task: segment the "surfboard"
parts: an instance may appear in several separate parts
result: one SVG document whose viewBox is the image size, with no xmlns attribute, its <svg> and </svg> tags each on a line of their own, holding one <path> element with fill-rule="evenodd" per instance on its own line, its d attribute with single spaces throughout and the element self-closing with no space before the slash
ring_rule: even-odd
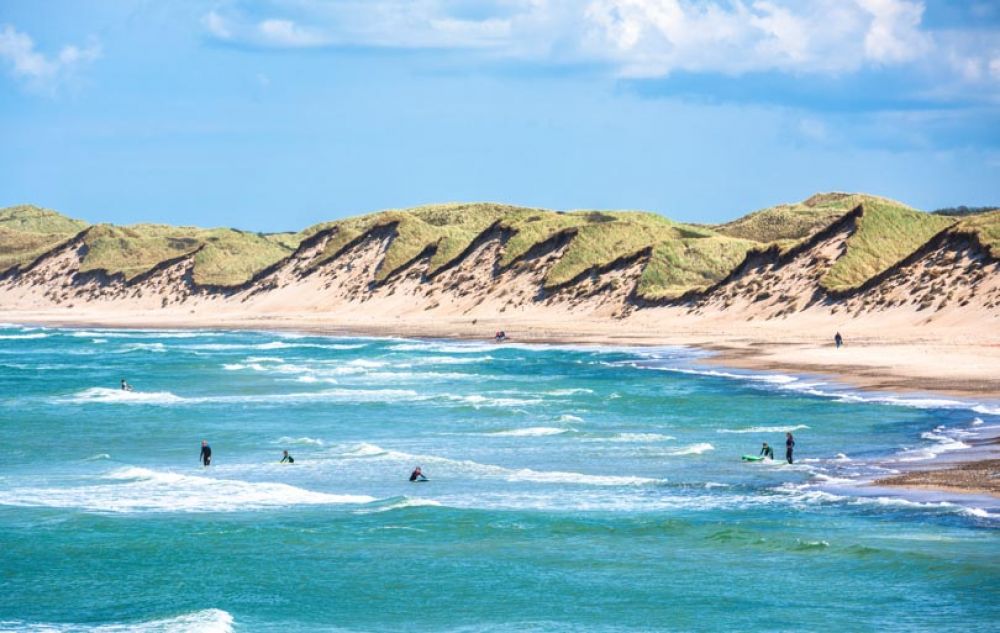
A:
<svg viewBox="0 0 1000 633">
<path fill-rule="evenodd" d="M 743 455 L 741 459 L 744 461 L 753 462 L 761 461 L 765 458 L 763 456 Z"/>
</svg>

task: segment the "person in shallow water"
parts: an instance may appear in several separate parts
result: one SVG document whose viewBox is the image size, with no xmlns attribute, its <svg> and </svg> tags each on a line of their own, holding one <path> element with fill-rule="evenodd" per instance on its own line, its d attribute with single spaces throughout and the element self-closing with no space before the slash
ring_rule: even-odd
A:
<svg viewBox="0 0 1000 633">
<path fill-rule="evenodd" d="M 421 470 L 421 467 L 417 466 L 412 472 L 409 479 L 410 482 L 428 481 L 428 480 Z"/>
<path fill-rule="evenodd" d="M 788 432 L 786 435 L 786 459 L 789 464 L 793 464 L 793 451 L 795 443 L 792 433 Z"/>
<path fill-rule="evenodd" d="M 133 391 L 133 388 L 123 377 L 120 382 L 121 382 L 121 390 L 124 391 Z"/>
<path fill-rule="evenodd" d="M 284 450 L 282 460 L 281 458 L 280 463 L 287 463 L 292 464 L 296 460 L 292 457 L 287 450 Z"/>
<path fill-rule="evenodd" d="M 765 458 L 770 459 L 774 458 L 773 450 L 765 441 L 759 454 Z"/>
<path fill-rule="evenodd" d="M 211 462 L 212 455 L 212 451 L 210 446 L 208 445 L 207 441 L 203 440 L 201 444 L 200 460 L 205 467 L 209 466 Z"/>
</svg>

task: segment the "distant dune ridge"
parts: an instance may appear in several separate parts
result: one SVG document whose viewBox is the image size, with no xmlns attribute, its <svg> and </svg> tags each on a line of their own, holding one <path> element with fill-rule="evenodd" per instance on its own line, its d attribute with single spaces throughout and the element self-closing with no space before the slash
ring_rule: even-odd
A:
<svg viewBox="0 0 1000 633">
<path fill-rule="evenodd" d="M 961 216 L 923 213 L 897 202 L 866 194 L 819 194 L 800 203 L 775 206 L 720 225 L 682 224 L 652 213 L 591 211 L 559 212 L 487 203 L 438 205 L 383 212 L 320 224 L 297 233 L 263 234 L 235 230 L 155 225 L 90 225 L 32 205 L 0 210 L 0 308 L 19 311 L 101 307 L 188 313 L 212 310 L 270 314 L 287 312 L 368 315 L 382 319 L 411 315 L 461 317 L 577 315 L 593 318 L 626 319 L 640 313 L 704 315 L 735 321 L 783 319 L 802 313 L 850 316 L 891 312 L 911 326 L 933 319 L 997 318 L 1000 305 L 1000 211 Z"/>
</svg>

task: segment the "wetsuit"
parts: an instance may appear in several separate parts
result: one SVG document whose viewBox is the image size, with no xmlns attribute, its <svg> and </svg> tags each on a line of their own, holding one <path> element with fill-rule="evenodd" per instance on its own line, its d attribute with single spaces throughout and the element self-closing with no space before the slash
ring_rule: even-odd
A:
<svg viewBox="0 0 1000 633">
<path fill-rule="evenodd" d="M 766 458 L 773 459 L 774 455 L 773 454 L 773 449 L 769 446 L 762 448 L 760 454 Z"/>
<path fill-rule="evenodd" d="M 201 447 L 200 459 L 204 466 L 209 466 L 211 462 L 212 451 L 210 446 L 206 444 Z"/>
<path fill-rule="evenodd" d="M 427 479 L 423 474 L 416 471 L 414 471 L 411 475 L 409 479 L 410 482 L 422 481 L 426 481 Z"/>
<path fill-rule="evenodd" d="M 786 438 L 786 459 L 789 464 L 793 464 L 793 451 L 795 443 L 793 438 Z"/>
<path fill-rule="evenodd" d="M 294 458 L 290 455 L 285 454 L 282 459 L 280 463 L 286 463 L 284 462 L 291 463 L 289 464 L 294 463 Z"/>
<path fill-rule="evenodd" d="M 838 333 L 837 335 L 836 333 L 834 340 L 835 340 L 835 344 L 838 349 L 842 346 L 843 342 L 842 336 Z"/>
</svg>

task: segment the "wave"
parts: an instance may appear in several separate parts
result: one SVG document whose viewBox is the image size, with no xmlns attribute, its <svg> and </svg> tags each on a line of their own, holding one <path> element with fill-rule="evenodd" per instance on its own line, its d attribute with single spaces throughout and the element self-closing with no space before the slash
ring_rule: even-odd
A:
<svg viewBox="0 0 1000 633">
<path fill-rule="evenodd" d="M 171 404 L 183 402 L 184 399 L 170 392 L 165 391 L 157 392 L 127 391 L 120 389 L 96 387 L 84 390 L 70 397 L 56 399 L 60 402 L 75 404 L 100 403 L 154 404 Z"/>
<path fill-rule="evenodd" d="M 542 403 L 542 399 L 533 398 L 490 397 L 476 394 L 468 395 L 458 395 L 447 394 L 435 397 L 449 401 L 470 406 L 477 409 L 484 407 L 507 407 L 528 406 Z"/>
<path fill-rule="evenodd" d="M 977 406 L 972 407 L 972 411 L 983 414 L 992 415 L 996 415 L 1000 416 L 1000 406 L 977 405 Z"/>
<path fill-rule="evenodd" d="M 85 461 L 111 460 L 110 454 L 106 453 L 98 453 L 100 454 L 95 454 L 83 459 Z"/>
<path fill-rule="evenodd" d="M 36 333 L 18 334 L 4 335 L 0 335 L 0 339 L 5 340 L 27 340 L 47 338 L 49 336 L 47 333 L 37 332 Z"/>
<path fill-rule="evenodd" d="M 324 446 L 325 444 L 324 440 L 307 437 L 292 438 L 288 436 L 284 436 L 272 443 L 286 445 L 303 445 Z"/>
<path fill-rule="evenodd" d="M 559 435 L 565 433 L 571 429 L 549 427 L 530 427 L 487 433 L 485 435 L 496 436 L 527 437 Z"/>
<path fill-rule="evenodd" d="M 577 416 L 568 414 L 564 414 L 559 417 L 559 422 L 574 422 L 581 423 L 585 420 Z"/>
<path fill-rule="evenodd" d="M 546 392 L 546 395 L 559 396 L 565 396 L 583 394 L 594 394 L 593 390 L 585 388 L 569 388 L 565 389 L 559 389 Z"/>
<path fill-rule="evenodd" d="M 148 351 L 160 353 L 168 351 L 165 345 L 156 341 L 155 343 L 131 343 L 124 347 L 115 351 L 115 353 L 129 353 L 139 351 Z"/>
<path fill-rule="evenodd" d="M 377 513 L 416 507 L 438 507 L 443 506 L 441 502 L 435 500 L 423 498 L 402 497 L 400 498 L 388 499 L 380 503 L 372 504 L 365 508 L 360 509 L 353 511 L 357 514 Z"/>
<path fill-rule="evenodd" d="M 55 402 L 69 404 L 112 403 L 119 404 L 184 405 L 243 403 L 267 403 L 324 401 L 329 400 L 349 402 L 420 401 L 428 399 L 432 396 L 423 396 L 412 390 L 386 389 L 361 390 L 341 389 L 331 389 L 312 392 L 277 394 L 222 395 L 216 396 L 182 397 L 169 392 L 131 392 L 106 388 L 90 388 L 71 396 L 55 398 Z"/>
<path fill-rule="evenodd" d="M 231 614 L 219 609 L 207 609 L 169 618 L 139 622 L 106 624 L 100 625 L 91 624 L 33 623 L 18 621 L 0 621 L 0 633 L 14 632 L 15 631 L 33 633 L 78 633 L 232 633 L 234 620 Z"/>
<path fill-rule="evenodd" d="M 16 488 L 0 491 L 0 505 L 76 508 L 88 511 L 118 513 L 159 512 L 221 512 L 244 511 L 303 505 L 362 504 L 376 501 L 374 497 L 363 495 L 330 494 L 311 491 L 280 483 L 243 481 L 133 467 L 125 467 L 106 473 L 99 484 L 65 488 Z"/>
<path fill-rule="evenodd" d="M 667 452 L 666 455 L 673 456 L 698 455 L 715 449 L 711 443 L 697 443 L 695 444 L 680 448 L 676 450 Z"/>
<path fill-rule="evenodd" d="M 438 474 L 467 478 L 500 479 L 512 482 L 555 483 L 578 484 L 601 486 L 638 486 L 663 483 L 663 480 L 634 476 L 608 476 L 559 471 L 540 471 L 526 468 L 520 469 L 503 467 L 498 465 L 484 464 L 469 460 L 457 460 L 430 455 L 418 455 L 386 449 L 374 444 L 361 443 L 338 455 L 342 458 L 365 458 L 390 460 L 399 463 L 399 468 L 404 469 L 420 463 L 431 478 Z M 431 473 L 431 468 L 437 472 Z"/>
<path fill-rule="evenodd" d="M 583 439 L 584 442 L 595 443 L 599 443 L 603 442 L 610 443 L 646 443 L 668 441 L 677 439 L 673 436 L 655 433 L 632 433 L 625 432 L 621 433 L 617 433 L 607 437 L 588 437 Z"/>
<path fill-rule="evenodd" d="M 772 433 L 791 432 L 810 428 L 809 426 L 801 424 L 792 426 L 769 426 L 753 427 L 742 429 L 716 429 L 716 433 L 729 433 L 733 434 L 752 433 Z"/>
<path fill-rule="evenodd" d="M 248 350 L 263 350 L 261 351 L 284 349 L 309 348 L 333 350 L 350 350 L 363 348 L 368 345 L 363 343 L 349 344 L 337 344 L 273 341 L 265 343 L 210 343 L 186 345 L 180 345 L 177 349 L 197 351 L 225 351 Z"/>
</svg>

